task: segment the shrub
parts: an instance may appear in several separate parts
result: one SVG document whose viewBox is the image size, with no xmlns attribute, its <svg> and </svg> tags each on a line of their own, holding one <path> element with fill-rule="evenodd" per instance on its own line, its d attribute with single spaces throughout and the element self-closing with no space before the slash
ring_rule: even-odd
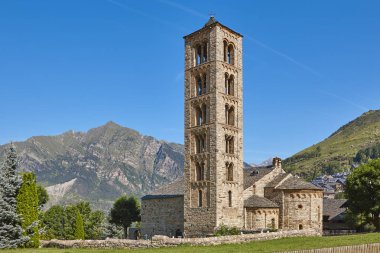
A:
<svg viewBox="0 0 380 253">
<path fill-rule="evenodd" d="M 234 227 L 229 227 L 223 224 L 221 224 L 221 225 L 216 231 L 215 229 L 214 235 L 216 236 L 220 236 L 235 235 L 239 235 L 241 231 L 238 228 Z"/>
</svg>

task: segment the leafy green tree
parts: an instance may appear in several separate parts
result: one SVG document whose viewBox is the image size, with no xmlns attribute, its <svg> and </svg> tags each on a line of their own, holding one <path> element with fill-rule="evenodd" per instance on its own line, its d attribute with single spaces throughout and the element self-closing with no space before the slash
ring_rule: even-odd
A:
<svg viewBox="0 0 380 253">
<path fill-rule="evenodd" d="M 9 149 L 7 152 L 6 159 L 4 164 L 0 170 L 0 249 L 5 248 L 15 248 L 24 245 L 28 241 L 28 237 L 23 236 L 20 217 L 17 211 L 17 196 L 21 183 L 21 181 L 16 171 L 18 166 L 17 161 L 17 154 L 15 149 L 13 145 L 10 145 Z"/>
<path fill-rule="evenodd" d="M 22 220 L 23 235 L 30 237 L 30 241 L 26 243 L 26 247 L 34 248 L 38 248 L 40 244 L 39 241 L 38 218 L 38 199 L 36 183 L 36 176 L 32 173 L 23 173 L 22 178 L 22 184 L 17 196 L 17 213 L 21 216 Z"/>
<path fill-rule="evenodd" d="M 45 232 L 43 236 L 44 239 L 66 239 L 70 240 L 72 239 L 76 239 L 77 216 L 77 212 L 79 212 L 81 216 L 83 222 L 84 232 L 84 239 L 101 239 L 103 234 L 102 230 L 104 221 L 105 221 L 103 212 L 99 211 L 92 211 L 89 203 L 83 201 L 73 205 L 69 205 L 65 207 L 59 206 L 54 206 L 45 212 L 43 216 L 42 222 Z"/>
<path fill-rule="evenodd" d="M 76 214 L 75 231 L 75 239 L 79 239 L 83 240 L 85 236 L 83 220 L 81 215 L 78 209 L 77 210 Z"/>
<path fill-rule="evenodd" d="M 38 205 L 40 209 L 49 201 L 49 196 L 46 190 L 41 184 L 37 184 L 37 189 L 38 201 Z"/>
<path fill-rule="evenodd" d="M 67 222 L 67 218 L 66 213 L 64 207 L 63 207 L 59 205 L 54 205 L 43 214 L 42 222 L 42 226 L 44 231 L 42 238 L 47 240 L 52 239 L 66 239 L 66 234 L 65 229 Z"/>
<path fill-rule="evenodd" d="M 76 226 L 77 212 L 79 211 L 75 205 L 67 205 L 65 208 L 66 219 L 65 222 L 65 239 L 70 240 L 72 240 L 76 239 L 75 230 L 76 232 Z"/>
<path fill-rule="evenodd" d="M 137 198 L 133 197 L 134 196 L 128 197 L 125 195 L 123 195 L 115 201 L 112 208 L 110 212 L 110 222 L 123 227 L 124 231 L 124 236 L 128 235 L 127 234 L 127 228 L 133 223 L 131 222 L 140 221 L 141 217 L 140 216 L 140 204 Z"/>
<path fill-rule="evenodd" d="M 348 205 L 353 214 L 363 214 L 368 217 L 375 227 L 376 231 L 380 231 L 379 214 L 380 216 L 380 159 L 375 159 L 377 160 L 372 160 L 367 164 L 362 165 L 356 168 L 347 178 L 346 183 L 345 193 L 348 199 Z"/>
<path fill-rule="evenodd" d="M 103 224 L 105 221 L 105 217 L 103 212 L 99 211 L 92 211 L 91 207 L 89 202 L 83 201 L 81 201 L 75 205 L 78 210 L 83 218 L 84 223 L 85 239 L 101 239 L 102 235 L 102 230 Z"/>
</svg>

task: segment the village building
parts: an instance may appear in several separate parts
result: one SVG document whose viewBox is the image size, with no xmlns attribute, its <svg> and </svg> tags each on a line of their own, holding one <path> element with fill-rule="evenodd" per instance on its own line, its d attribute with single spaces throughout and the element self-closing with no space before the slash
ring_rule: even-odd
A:
<svg viewBox="0 0 380 253">
<path fill-rule="evenodd" d="M 211 17 L 204 27 L 184 37 L 185 44 L 185 166 L 183 178 L 143 197 L 142 202 L 141 225 L 141 234 L 175 236 L 184 235 L 191 237 L 211 235 L 219 226 L 237 227 L 242 230 L 257 231 L 267 229 L 299 230 L 312 228 L 321 231 L 322 227 L 323 192 L 321 188 L 285 172 L 281 165 L 281 159 L 274 157 L 272 166 L 256 168 L 243 168 L 243 118 L 242 35 L 223 25 Z"/>
</svg>

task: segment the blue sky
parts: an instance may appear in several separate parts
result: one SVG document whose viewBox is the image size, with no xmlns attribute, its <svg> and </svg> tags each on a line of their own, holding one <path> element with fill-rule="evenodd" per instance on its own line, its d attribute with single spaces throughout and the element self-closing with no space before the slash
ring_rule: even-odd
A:
<svg viewBox="0 0 380 253">
<path fill-rule="evenodd" d="M 182 37 L 202 27 L 207 21 L 210 13 L 214 14 L 218 21 L 244 35 L 243 49 L 244 107 L 244 161 L 259 162 L 271 156 L 287 157 L 326 138 L 339 127 L 370 109 L 380 109 L 380 5 L 380 1 L 316 0 L 219 1 L 129 0 L 82 0 L 40 1 L 0 0 L 0 144 L 22 140 L 35 135 L 54 135 L 70 130 L 83 131 L 102 125 L 111 120 L 122 125 L 135 129 L 143 134 L 174 142 L 183 143 L 183 85 L 184 43 Z"/>
</svg>

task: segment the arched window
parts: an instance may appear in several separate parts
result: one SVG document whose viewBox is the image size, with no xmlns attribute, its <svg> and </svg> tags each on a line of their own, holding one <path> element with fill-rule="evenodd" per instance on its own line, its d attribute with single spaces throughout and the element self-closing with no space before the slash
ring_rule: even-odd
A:
<svg viewBox="0 0 380 253">
<path fill-rule="evenodd" d="M 203 95 L 202 94 L 202 81 L 200 76 L 199 75 L 196 79 L 196 88 L 197 96 Z"/>
<path fill-rule="evenodd" d="M 228 195 L 229 207 L 232 207 L 232 192 L 230 191 L 228 191 Z"/>
<path fill-rule="evenodd" d="M 196 146 L 196 151 L 197 155 L 198 153 L 202 153 L 206 151 L 206 144 L 205 142 L 206 138 L 206 134 L 199 134 L 201 135 L 197 135 L 195 136 Z"/>
<path fill-rule="evenodd" d="M 202 192 L 203 191 L 199 190 L 198 195 L 198 207 L 202 207 L 203 201 L 203 197 Z"/>
<path fill-rule="evenodd" d="M 226 163 L 227 171 L 227 181 L 233 181 L 233 163 Z"/>
<path fill-rule="evenodd" d="M 202 47 L 199 45 L 196 50 L 196 65 L 202 64 L 201 63 L 202 51 Z"/>
<path fill-rule="evenodd" d="M 203 119 L 203 114 L 201 108 L 197 107 L 196 110 L 196 124 L 197 126 L 201 126 L 203 123 L 204 117 Z"/>
<path fill-rule="evenodd" d="M 207 93 L 207 77 L 205 73 L 203 76 L 203 89 L 202 93 L 205 94 Z"/>
<path fill-rule="evenodd" d="M 235 76 L 231 75 L 228 80 L 228 90 L 227 94 L 230 95 L 232 95 L 233 97 L 234 93 L 234 77 Z"/>
<path fill-rule="evenodd" d="M 234 137 L 229 135 L 225 135 L 225 152 L 229 154 L 234 154 Z"/>
<path fill-rule="evenodd" d="M 207 52 L 208 54 L 207 45 L 208 47 L 207 42 L 203 44 L 203 57 L 202 62 L 204 62 L 202 63 L 207 62 Z"/>
<path fill-rule="evenodd" d="M 202 125 L 205 124 L 206 124 L 207 118 L 207 108 L 206 104 L 203 104 L 202 107 L 203 118 Z"/>
<path fill-rule="evenodd" d="M 233 106 L 229 107 L 227 104 L 225 107 L 225 114 L 226 124 L 233 126 L 235 125 L 235 115 L 234 108 Z"/>
<path fill-rule="evenodd" d="M 230 137 L 229 142 L 229 152 L 230 154 L 234 154 L 234 137 L 232 137 L 234 136 Z"/>
<path fill-rule="evenodd" d="M 226 103 L 225 108 L 225 124 L 228 124 L 229 120 L 228 122 L 228 113 L 229 107 Z"/>
<path fill-rule="evenodd" d="M 228 96 L 229 92 L 229 77 L 228 73 L 225 73 L 225 94 L 227 94 Z"/>
<path fill-rule="evenodd" d="M 223 42 L 224 47 L 223 51 L 224 49 L 224 61 L 227 62 L 227 57 L 228 45 L 226 41 Z"/>
<path fill-rule="evenodd" d="M 196 163 L 196 175 L 197 181 L 203 181 L 204 179 L 204 163 Z"/>
<path fill-rule="evenodd" d="M 233 66 L 234 62 L 234 50 L 233 45 L 229 45 L 227 49 L 227 62 L 228 64 L 232 64 Z"/>
<path fill-rule="evenodd" d="M 299 230 L 302 230 L 303 229 L 303 225 L 301 224 L 299 224 Z"/>
<path fill-rule="evenodd" d="M 271 221 L 271 228 L 273 229 L 277 228 L 275 226 L 275 218 L 272 218 Z"/>
</svg>

